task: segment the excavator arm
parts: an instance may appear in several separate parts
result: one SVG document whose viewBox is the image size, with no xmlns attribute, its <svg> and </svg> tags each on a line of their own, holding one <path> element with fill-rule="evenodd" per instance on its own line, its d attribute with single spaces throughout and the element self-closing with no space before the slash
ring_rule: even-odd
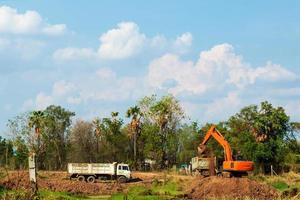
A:
<svg viewBox="0 0 300 200">
<path fill-rule="evenodd" d="M 232 154 L 232 152 L 229 144 L 225 139 L 221 133 L 217 130 L 215 126 L 212 126 L 206 134 L 203 141 L 202 142 L 198 147 L 198 151 L 200 154 L 203 153 L 205 146 L 211 137 L 212 137 L 223 147 L 224 151 L 225 160 L 228 161 L 233 161 Z"/>
</svg>

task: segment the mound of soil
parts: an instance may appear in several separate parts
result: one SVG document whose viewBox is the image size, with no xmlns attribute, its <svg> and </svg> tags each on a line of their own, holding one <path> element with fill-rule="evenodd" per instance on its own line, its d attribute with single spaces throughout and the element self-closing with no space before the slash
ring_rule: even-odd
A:
<svg viewBox="0 0 300 200">
<path fill-rule="evenodd" d="M 103 183 L 90 183 L 74 181 L 67 180 L 65 176 L 60 175 L 54 176 L 56 175 L 51 174 L 51 176 L 42 176 L 38 177 L 38 189 L 48 189 L 52 191 L 62 191 L 72 193 L 70 194 L 86 195 L 91 194 L 89 195 L 100 194 L 107 195 L 112 194 L 117 192 L 121 192 L 124 190 L 124 186 L 115 182 Z M 8 189 L 23 189 L 27 190 L 30 189 L 29 178 L 27 172 L 22 172 L 20 173 L 15 173 L 11 174 L 3 180 L 0 181 L 0 184 L 4 187 Z"/>
<path fill-rule="evenodd" d="M 259 200 L 271 200 L 276 199 L 278 195 L 276 190 L 264 184 L 251 180 L 247 178 L 233 178 L 211 177 L 205 178 L 197 178 L 192 182 L 191 187 L 192 189 L 190 193 L 190 197 L 195 200 L 202 200 L 209 199 L 215 197 L 215 198 L 230 197 L 236 200 L 242 200 L 248 197 L 252 199 Z"/>
</svg>

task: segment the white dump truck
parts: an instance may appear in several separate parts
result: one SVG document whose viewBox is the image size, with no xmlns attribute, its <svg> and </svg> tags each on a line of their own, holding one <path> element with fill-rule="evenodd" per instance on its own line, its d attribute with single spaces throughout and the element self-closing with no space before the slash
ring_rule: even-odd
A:
<svg viewBox="0 0 300 200">
<path fill-rule="evenodd" d="M 208 176 L 214 174 L 218 174 L 219 172 L 216 168 L 216 157 L 211 158 L 193 157 L 191 160 L 190 165 L 191 163 L 191 168 L 192 174 L 197 175 Z"/>
<path fill-rule="evenodd" d="M 68 172 L 70 175 L 70 179 L 75 179 L 79 181 L 85 181 L 91 183 L 95 182 L 97 180 L 118 180 L 118 181 L 123 183 L 129 181 L 131 178 L 131 172 L 128 164 L 126 164 L 114 162 L 115 163 L 68 163 Z"/>
</svg>

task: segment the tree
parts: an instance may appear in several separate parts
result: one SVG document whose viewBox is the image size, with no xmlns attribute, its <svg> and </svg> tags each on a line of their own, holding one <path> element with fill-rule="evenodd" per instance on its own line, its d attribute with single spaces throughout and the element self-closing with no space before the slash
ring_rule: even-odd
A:
<svg viewBox="0 0 300 200">
<path fill-rule="evenodd" d="M 183 111 L 178 101 L 174 97 L 170 95 L 164 96 L 157 101 L 156 96 L 153 95 L 149 97 L 144 97 L 139 103 L 143 114 L 145 118 L 145 122 L 151 124 L 156 124 L 159 128 L 158 134 L 160 139 L 160 146 L 162 154 L 160 160 L 161 168 L 165 168 L 167 165 L 172 164 L 169 162 L 176 162 L 176 157 L 177 149 L 179 144 L 177 139 L 178 135 L 176 134 L 181 125 L 180 122 L 184 117 Z"/>
<path fill-rule="evenodd" d="M 118 112 L 111 112 L 111 117 L 105 118 L 103 118 L 101 126 L 101 130 L 103 131 L 103 135 L 105 136 L 104 147 L 108 148 L 110 150 L 106 155 L 106 160 L 110 160 L 112 162 L 116 162 L 114 161 L 120 162 L 124 162 L 124 158 L 128 158 L 129 157 L 125 155 L 128 153 L 127 137 L 122 131 L 123 120 L 119 118 Z"/>
<path fill-rule="evenodd" d="M 71 118 L 76 114 L 59 106 L 51 105 L 44 110 L 38 111 L 33 111 L 28 113 L 24 113 L 19 115 L 8 121 L 8 127 L 16 142 L 16 144 L 21 144 L 20 141 L 25 145 L 26 145 L 29 152 L 35 152 L 37 156 L 37 164 L 40 169 L 64 169 L 66 162 L 66 151 L 68 150 L 67 143 L 67 138 L 69 133 L 69 129 L 72 123 Z"/>
<path fill-rule="evenodd" d="M 102 133 L 101 126 L 102 122 L 100 118 L 95 118 L 93 121 L 94 131 L 96 139 L 96 153 L 97 151 L 96 161 L 98 161 L 99 153 L 99 141 L 101 141 L 103 135 Z"/>
<path fill-rule="evenodd" d="M 0 136 L 0 166 L 7 168 L 8 168 L 11 163 L 13 156 L 13 145 L 11 141 L 4 139 Z"/>
<path fill-rule="evenodd" d="M 262 102 L 259 106 L 253 105 L 245 107 L 238 113 L 230 118 L 227 123 L 228 127 L 230 144 L 247 159 L 254 161 L 261 172 L 266 172 L 269 165 L 273 165 L 276 170 L 283 169 L 285 157 L 290 150 L 288 144 L 295 139 L 291 131 L 291 125 L 289 121 L 289 118 L 282 107 L 274 107 L 268 102 Z"/>
<path fill-rule="evenodd" d="M 45 150 L 44 154 L 46 159 L 45 158 L 45 162 L 48 162 L 48 168 L 55 169 L 55 170 L 62 169 L 66 166 L 67 139 L 72 121 L 72 117 L 76 114 L 60 106 L 50 105 L 43 111 L 45 115 L 44 119 L 45 127 L 43 138 L 45 145 Z M 43 167 L 46 168 L 46 166 Z"/>
<path fill-rule="evenodd" d="M 26 169 L 28 165 L 28 157 L 29 151 L 27 146 L 24 140 L 19 136 L 15 138 L 13 142 L 15 150 L 15 167 L 18 169 Z"/>
<path fill-rule="evenodd" d="M 31 143 L 35 144 L 35 141 L 37 141 L 37 145 L 33 145 L 30 150 L 30 151 L 35 153 L 39 156 L 41 144 L 40 143 L 40 137 L 43 130 L 44 132 L 45 122 L 45 114 L 44 112 L 39 110 L 40 111 L 33 111 L 29 114 L 29 118 L 28 123 L 29 128 L 33 128 L 35 133 L 35 137 L 32 139 L 35 140 Z"/>
<path fill-rule="evenodd" d="M 132 133 L 131 136 L 132 139 L 133 137 L 133 144 L 134 160 L 134 164 L 136 168 L 137 156 L 137 141 L 140 134 L 141 128 L 141 122 L 142 114 L 140 108 L 137 106 L 133 106 L 128 109 L 126 113 L 126 117 L 129 118 L 131 117 L 131 121 L 129 125 L 130 132 Z"/>
<path fill-rule="evenodd" d="M 68 156 L 68 160 L 71 162 L 89 162 L 91 163 L 96 161 L 96 151 L 95 153 L 96 142 L 92 123 L 81 120 L 77 120 L 79 121 L 76 121 L 73 127 L 72 127 L 69 139 L 70 149 Z"/>
</svg>

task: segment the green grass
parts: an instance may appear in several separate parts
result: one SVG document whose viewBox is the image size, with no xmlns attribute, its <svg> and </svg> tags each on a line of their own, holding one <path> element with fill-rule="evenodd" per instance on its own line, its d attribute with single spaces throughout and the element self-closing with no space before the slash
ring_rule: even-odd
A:
<svg viewBox="0 0 300 200">
<path fill-rule="evenodd" d="M 153 183 L 152 185 L 148 186 L 131 186 L 126 194 L 118 193 L 112 195 L 111 200 L 123 200 L 126 195 L 128 200 L 141 200 L 145 199 L 146 200 L 150 200 L 171 199 L 181 194 L 183 195 L 183 193 L 177 183 L 169 181 L 170 182 L 162 183 Z"/>
<path fill-rule="evenodd" d="M 277 182 L 273 182 L 271 185 L 278 190 L 282 191 L 287 189 L 288 187 L 289 189 L 289 186 L 286 182 L 282 181 L 275 181 Z"/>
<path fill-rule="evenodd" d="M 66 192 L 54 192 L 47 190 L 42 190 L 39 192 L 41 199 L 46 199 L 53 200 L 51 199 L 55 200 L 58 199 L 75 200 L 86 199 L 89 197 L 82 196 L 72 195 Z"/>
<path fill-rule="evenodd" d="M 73 195 L 66 192 L 55 192 L 47 190 L 40 190 L 39 193 L 40 198 L 46 200 L 73 200 L 92 199 L 97 199 L 106 200 L 110 199 L 110 196 L 105 195 L 95 196 L 85 196 Z M 4 196 L 10 199 L 21 199 L 25 198 L 28 194 L 28 192 L 21 190 L 6 190 L 0 187 L 0 197 Z"/>
</svg>

